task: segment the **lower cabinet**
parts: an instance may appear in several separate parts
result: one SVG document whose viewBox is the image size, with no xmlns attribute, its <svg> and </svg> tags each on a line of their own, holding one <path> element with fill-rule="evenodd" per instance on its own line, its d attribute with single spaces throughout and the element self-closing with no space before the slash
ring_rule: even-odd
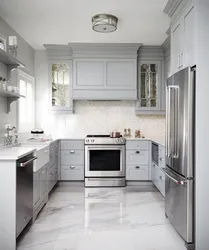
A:
<svg viewBox="0 0 209 250">
<path fill-rule="evenodd" d="M 60 157 L 61 155 L 60 162 L 60 180 L 65 181 L 83 181 L 84 179 L 84 140 L 64 140 L 62 141 L 61 142 L 61 148 Z"/>
<path fill-rule="evenodd" d="M 61 179 L 64 180 L 71 180 L 80 181 L 84 180 L 84 166 L 82 165 L 78 165 L 74 166 L 73 165 L 69 166 L 62 166 L 61 169 Z"/>
<path fill-rule="evenodd" d="M 133 165 L 135 166 L 126 166 L 126 180 L 135 180 L 133 181 L 142 180 L 147 180 L 149 179 L 149 175 L 148 166 L 144 166 L 136 165 L 138 166 Z"/>
<path fill-rule="evenodd" d="M 39 208 L 43 201 L 46 195 L 48 194 L 47 189 L 47 169 L 48 165 L 46 163 L 46 165 L 41 168 L 41 169 L 36 172 L 33 173 L 33 201 L 34 213 Z"/>
<path fill-rule="evenodd" d="M 149 174 L 150 170 L 150 144 L 149 140 L 139 140 L 141 139 L 135 140 L 127 139 L 126 144 L 126 180 L 129 181 L 146 181 L 150 180 Z"/>
<path fill-rule="evenodd" d="M 164 174 L 158 165 L 157 165 L 153 162 L 152 161 L 151 172 L 151 176 L 153 184 L 154 184 L 159 191 L 160 191 L 163 196 L 165 196 L 165 176 Z"/>
</svg>

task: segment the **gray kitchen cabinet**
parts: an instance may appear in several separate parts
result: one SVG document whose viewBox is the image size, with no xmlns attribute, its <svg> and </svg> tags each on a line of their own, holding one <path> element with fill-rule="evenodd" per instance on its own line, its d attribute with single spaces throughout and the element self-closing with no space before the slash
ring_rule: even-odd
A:
<svg viewBox="0 0 209 250">
<path fill-rule="evenodd" d="M 170 11 L 169 8 L 172 7 L 171 1 L 167 5 L 165 13 L 167 13 L 171 18 L 171 56 L 171 75 L 186 67 L 193 66 L 196 64 L 195 53 L 195 31 L 194 27 L 195 15 L 195 8 L 193 0 L 185 0 L 180 3 L 177 9 Z"/>
<path fill-rule="evenodd" d="M 140 115 L 165 115 L 165 83 L 164 68 L 165 64 L 163 47 L 159 46 L 142 46 L 139 51 L 138 66 L 138 100 L 136 103 L 135 114 Z"/>
<path fill-rule="evenodd" d="M 145 140 L 135 140 L 127 139 L 126 144 L 126 180 L 129 181 L 143 181 L 150 180 L 150 142 Z"/>
<path fill-rule="evenodd" d="M 67 165 L 69 166 L 62 166 L 61 171 L 61 178 L 62 180 L 79 181 L 83 181 L 84 179 L 84 165 L 69 165 L 71 166 Z"/>
<path fill-rule="evenodd" d="M 41 199 L 41 193 L 40 189 L 41 191 L 40 178 L 40 171 L 33 173 L 33 201 L 34 211 L 36 210 L 40 203 Z"/>
<path fill-rule="evenodd" d="M 46 202 L 47 199 L 46 198 L 48 194 L 47 191 L 47 172 L 48 164 L 47 164 L 44 166 L 36 172 L 33 173 L 33 208 L 34 220 L 40 211 Z"/>
<path fill-rule="evenodd" d="M 154 162 L 152 162 L 151 169 L 151 179 L 153 183 L 156 187 L 161 193 L 164 197 L 165 195 L 165 175 L 162 171 L 162 168 L 165 168 L 165 147 L 161 145 L 159 145 L 159 161 L 158 165 Z"/>
<path fill-rule="evenodd" d="M 45 167 L 45 169 L 44 167 L 42 171 L 41 169 L 40 176 L 40 193 L 42 197 L 46 195 L 47 193 L 47 167 Z"/>
<path fill-rule="evenodd" d="M 147 165 L 149 161 L 149 151 L 147 150 L 126 150 L 126 159 L 128 163 L 128 165 L 136 165 L 138 164 L 143 165 Z"/>
<path fill-rule="evenodd" d="M 84 179 L 84 140 L 61 140 L 60 147 L 61 147 L 60 160 L 60 180 L 65 181 L 83 181 Z"/>
<path fill-rule="evenodd" d="M 95 59 L 89 58 L 91 59 L 74 59 L 73 74 L 73 99 L 76 100 L 137 100 L 137 64 L 136 59 Z"/>
<path fill-rule="evenodd" d="M 72 57 L 69 45 L 44 45 L 48 58 L 48 66 L 49 96 L 49 111 L 56 113 L 70 113 L 70 114 L 74 112 L 73 106 L 72 93 L 73 69 Z"/>
<path fill-rule="evenodd" d="M 138 181 L 149 180 L 149 169 L 148 165 L 146 166 L 140 165 L 136 165 L 132 166 L 128 165 L 127 167 L 126 165 L 126 180 L 129 181 Z"/>
<path fill-rule="evenodd" d="M 59 141 L 55 141 L 50 144 L 50 158 L 48 170 L 48 189 L 48 194 L 52 189 L 56 184 L 57 184 L 59 171 Z"/>
</svg>

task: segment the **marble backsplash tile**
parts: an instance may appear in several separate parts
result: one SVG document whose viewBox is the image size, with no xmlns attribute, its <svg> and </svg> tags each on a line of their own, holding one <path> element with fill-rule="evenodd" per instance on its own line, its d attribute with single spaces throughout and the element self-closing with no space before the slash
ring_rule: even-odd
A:
<svg viewBox="0 0 209 250">
<path fill-rule="evenodd" d="M 37 126 L 43 128 L 47 134 L 50 134 L 54 137 L 84 138 L 88 134 L 109 134 L 112 130 L 117 130 L 123 133 L 124 128 L 130 128 L 132 132 L 132 136 L 134 137 L 135 131 L 139 129 L 143 135 L 147 138 L 155 140 L 160 143 L 164 144 L 165 136 L 165 116 L 135 116 L 135 101 L 75 101 L 75 114 L 57 115 L 49 112 L 46 105 L 40 102 L 37 103 Z"/>
</svg>

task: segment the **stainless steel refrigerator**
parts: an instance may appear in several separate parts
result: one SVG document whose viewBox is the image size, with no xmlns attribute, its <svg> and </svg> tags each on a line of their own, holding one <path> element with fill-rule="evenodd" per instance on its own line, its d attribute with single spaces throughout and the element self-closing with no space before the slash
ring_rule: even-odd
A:
<svg viewBox="0 0 209 250">
<path fill-rule="evenodd" d="M 194 245 L 194 192 L 195 170 L 194 165 L 195 153 L 194 149 L 195 129 L 195 68 L 190 68 L 190 67 L 180 71 L 168 79 L 166 85 L 166 140 L 166 166 L 163 170 L 166 176 L 165 189 L 165 205 L 166 215 L 175 229 L 185 241 L 186 244 L 189 249 L 193 249 Z"/>
</svg>

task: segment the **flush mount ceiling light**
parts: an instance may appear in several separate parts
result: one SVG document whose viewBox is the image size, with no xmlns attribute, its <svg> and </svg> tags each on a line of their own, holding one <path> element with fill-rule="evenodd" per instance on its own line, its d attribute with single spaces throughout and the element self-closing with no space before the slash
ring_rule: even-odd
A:
<svg viewBox="0 0 209 250">
<path fill-rule="evenodd" d="M 117 29 L 117 25 L 118 19 L 116 16 L 108 14 L 98 14 L 92 17 L 92 27 L 94 31 L 102 33 L 107 33 L 115 31 Z"/>
</svg>

